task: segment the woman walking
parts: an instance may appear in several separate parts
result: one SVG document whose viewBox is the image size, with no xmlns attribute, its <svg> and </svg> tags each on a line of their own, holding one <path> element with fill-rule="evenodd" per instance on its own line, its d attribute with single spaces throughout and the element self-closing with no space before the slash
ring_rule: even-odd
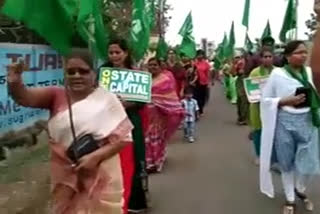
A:
<svg viewBox="0 0 320 214">
<path fill-rule="evenodd" d="M 256 157 L 255 164 L 259 166 L 260 160 L 261 137 L 262 127 L 260 115 L 260 104 L 259 102 L 257 103 L 251 103 L 250 106 L 249 110 L 250 120 L 250 126 L 252 130 L 252 138 L 254 146 Z M 251 78 L 262 78 L 260 77 L 266 78 L 268 77 L 273 69 L 273 53 L 271 49 L 266 48 L 261 51 L 261 65 L 257 68 L 252 71 L 249 76 Z"/>
<path fill-rule="evenodd" d="M 174 87 L 173 80 L 167 75 L 163 73 L 160 67 L 160 63 L 156 58 L 151 58 L 148 62 L 148 70 L 152 75 L 153 80 L 152 89 L 152 100 L 151 104 L 148 104 L 149 124 L 146 136 L 146 149 L 147 169 L 149 173 L 158 172 L 162 172 L 163 165 L 166 159 L 166 153 L 167 145 L 168 141 L 180 125 L 184 115 L 184 111 L 177 95 Z"/>
<path fill-rule="evenodd" d="M 129 210 L 135 212 L 139 212 L 147 209 L 147 200 L 146 195 L 148 190 L 147 181 L 147 177 L 145 159 L 145 145 L 144 136 L 148 121 L 145 112 L 144 104 L 136 102 L 129 102 L 122 100 L 122 102 L 130 119 L 134 126 L 132 134 L 134 143 L 132 148 L 128 148 L 121 153 L 121 158 L 122 160 L 126 186 L 125 191 L 125 202 L 124 211 L 126 214 Z M 102 66 L 129 69 L 133 69 L 133 63 L 131 59 L 129 48 L 125 40 L 115 39 L 110 42 L 108 48 L 108 57 L 109 61 Z"/>
<path fill-rule="evenodd" d="M 182 64 L 177 59 L 176 52 L 175 54 L 174 50 L 169 50 L 168 55 L 167 66 L 167 70 L 171 71 L 176 81 L 176 92 L 180 100 L 182 98 L 184 89 L 186 82 L 187 77 L 187 73 Z"/>
<path fill-rule="evenodd" d="M 10 93 L 13 99 L 22 106 L 46 109 L 50 110 L 50 116 L 48 127 L 50 139 L 49 144 L 51 152 L 51 176 L 53 207 L 53 213 L 58 214 L 122 214 L 123 182 L 119 152 L 132 143 L 131 131 L 133 127 L 117 97 L 96 86 L 96 76 L 93 70 L 93 60 L 87 51 L 75 51 L 66 59 L 65 70 L 65 87 L 26 88 L 23 83 L 22 76 L 23 66 L 19 64 L 10 65 L 8 73 L 8 85 Z M 85 151 L 93 151 L 77 158 L 72 155 L 78 156 L 78 150 L 70 150 L 75 144 L 71 129 L 70 114 L 72 114 L 77 143 L 84 137 L 90 140 L 90 147 Z M 106 123 L 103 121 L 111 121 Z M 67 151 L 75 151 L 70 153 Z"/>
<path fill-rule="evenodd" d="M 270 171 L 270 167 L 272 163 L 272 151 L 274 146 L 276 155 L 275 159 L 280 166 L 281 176 L 286 198 L 286 202 L 283 208 L 283 214 L 294 214 L 296 210 L 296 197 L 303 201 L 305 209 L 309 211 L 313 210 L 313 204 L 307 196 L 305 192 L 311 176 L 319 173 L 319 130 L 320 122 L 319 113 L 320 99 L 314 87 L 312 79 L 312 72 L 305 64 L 307 57 L 307 48 L 303 41 L 293 41 L 286 45 L 284 53 L 287 59 L 288 63 L 284 68 L 277 68 L 273 70 L 264 89 L 261 104 L 262 134 L 260 178 L 261 191 L 270 197 L 274 197 L 274 190 Z"/>
<path fill-rule="evenodd" d="M 237 98 L 237 103 L 236 101 L 237 107 L 237 112 L 238 116 L 237 123 L 239 125 L 246 125 L 248 124 L 249 116 L 248 117 L 249 109 L 249 105 L 247 97 L 245 92 L 244 85 L 243 81 L 245 77 L 245 68 L 246 62 L 245 60 L 243 51 L 239 50 L 237 51 L 236 51 L 233 63 L 232 73 L 235 77 L 235 81 L 234 85 L 236 90 Z"/>
</svg>

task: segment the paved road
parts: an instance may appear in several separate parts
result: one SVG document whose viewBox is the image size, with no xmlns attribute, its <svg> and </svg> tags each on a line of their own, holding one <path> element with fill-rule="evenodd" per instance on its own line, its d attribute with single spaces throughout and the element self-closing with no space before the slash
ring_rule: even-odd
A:
<svg viewBox="0 0 320 214">
<path fill-rule="evenodd" d="M 235 107 L 231 105 L 224 99 L 222 90 L 219 85 L 213 88 L 212 97 L 205 116 L 198 125 L 198 142 L 194 144 L 182 143 L 180 134 L 174 138 L 174 143 L 169 146 L 169 155 L 167 163 L 162 174 L 154 175 L 151 178 L 150 185 L 153 207 L 152 214 L 268 214 L 274 214 L 281 213 L 281 208 L 284 198 L 280 184 L 279 176 L 275 175 L 277 198 L 272 200 L 259 193 L 258 184 L 258 169 L 253 163 L 251 143 L 247 140 L 248 128 L 244 127 L 239 127 L 235 125 L 236 114 Z M 317 211 L 314 213 L 320 213 L 320 186 L 319 177 L 311 187 L 310 195 L 316 204 Z"/>
</svg>

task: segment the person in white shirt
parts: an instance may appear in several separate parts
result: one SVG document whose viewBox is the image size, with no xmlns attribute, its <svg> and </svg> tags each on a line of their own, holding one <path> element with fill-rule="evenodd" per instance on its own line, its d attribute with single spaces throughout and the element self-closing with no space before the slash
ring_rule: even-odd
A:
<svg viewBox="0 0 320 214">
<path fill-rule="evenodd" d="M 262 192 L 270 197 L 274 197 L 274 191 L 270 169 L 271 165 L 275 163 L 279 164 L 284 189 L 287 201 L 283 209 L 283 214 L 294 214 L 296 209 L 296 197 L 302 200 L 306 210 L 311 211 L 314 209 L 313 203 L 309 200 L 305 193 L 307 185 L 311 175 L 319 174 L 320 170 L 319 163 L 319 132 L 320 120 L 319 115 L 320 99 L 318 94 L 314 87 L 312 77 L 312 73 L 310 67 L 305 67 L 305 63 L 307 59 L 307 48 L 303 41 L 293 41 L 287 44 L 284 52 L 288 62 L 283 68 L 275 68 L 272 72 L 263 90 L 261 103 L 262 135 L 261 148 L 260 181 L 260 187 Z M 275 153 L 272 152 L 274 147 Z"/>
</svg>

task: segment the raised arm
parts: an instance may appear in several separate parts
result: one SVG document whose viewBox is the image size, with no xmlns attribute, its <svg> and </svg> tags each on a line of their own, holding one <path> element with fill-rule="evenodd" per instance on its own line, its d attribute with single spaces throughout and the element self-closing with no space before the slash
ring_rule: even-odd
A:
<svg viewBox="0 0 320 214">
<path fill-rule="evenodd" d="M 313 46 L 311 60 L 311 66 L 313 74 L 314 83 L 318 91 L 320 91 L 320 24 L 319 26 L 320 20 L 320 0 L 315 0 L 314 8 L 317 15 L 317 25 L 316 34 L 315 34 Z"/>
<path fill-rule="evenodd" d="M 53 88 L 26 88 L 23 82 L 22 78 L 22 74 L 24 69 L 22 64 L 12 64 L 8 66 L 8 68 L 7 81 L 9 93 L 14 100 L 16 102 L 20 105 L 27 107 L 42 108 L 50 109 L 54 96 L 54 93 L 52 89 Z"/>
</svg>

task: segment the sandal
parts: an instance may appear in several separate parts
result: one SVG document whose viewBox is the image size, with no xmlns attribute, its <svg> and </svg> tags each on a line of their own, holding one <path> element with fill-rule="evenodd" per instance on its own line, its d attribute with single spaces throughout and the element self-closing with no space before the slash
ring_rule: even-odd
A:
<svg viewBox="0 0 320 214">
<path fill-rule="evenodd" d="M 303 201 L 305 210 L 310 211 L 308 212 L 312 212 L 314 209 L 314 204 L 310 201 L 312 200 L 308 199 L 307 195 L 303 193 L 301 193 L 296 189 L 295 188 L 295 193 L 298 198 Z"/>
<path fill-rule="evenodd" d="M 288 202 L 284 205 L 283 210 L 283 214 L 295 214 L 296 212 L 296 204 L 295 204 L 291 202 Z"/>
</svg>

